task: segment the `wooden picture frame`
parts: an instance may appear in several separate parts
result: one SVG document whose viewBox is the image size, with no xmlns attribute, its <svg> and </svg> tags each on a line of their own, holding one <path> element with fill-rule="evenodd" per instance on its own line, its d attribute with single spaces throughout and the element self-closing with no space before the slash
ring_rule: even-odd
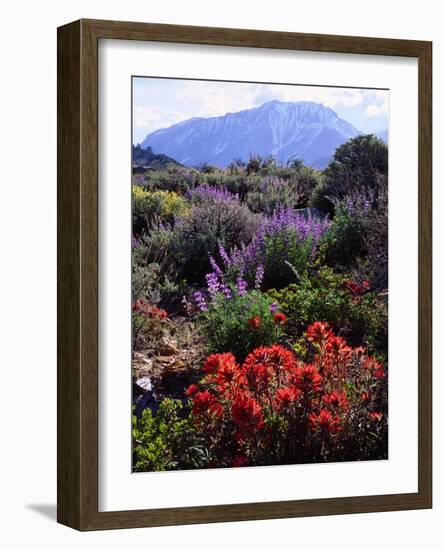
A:
<svg viewBox="0 0 443 550">
<path fill-rule="evenodd" d="M 432 198 L 432 46 L 431 42 L 372 38 L 307 34 L 91 20 L 80 20 L 58 28 L 58 522 L 80 530 L 90 530 L 217 522 L 430 508 L 432 504 L 431 302 L 432 294 L 431 202 Z M 286 501 L 109 512 L 98 511 L 98 195 L 98 43 L 99 39 L 116 39 L 263 48 L 418 58 L 419 116 L 419 164 L 418 171 L 419 193 L 419 268 L 418 447 L 418 493 Z"/>
</svg>

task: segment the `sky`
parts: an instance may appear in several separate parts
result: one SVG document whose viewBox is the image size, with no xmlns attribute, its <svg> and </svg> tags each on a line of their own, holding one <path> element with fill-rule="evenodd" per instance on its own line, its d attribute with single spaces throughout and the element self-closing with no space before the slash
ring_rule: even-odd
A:
<svg viewBox="0 0 443 550">
<path fill-rule="evenodd" d="M 193 117 L 208 117 L 224 115 L 228 112 L 235 112 L 260 106 L 270 100 L 291 101 L 313 101 L 324 105 L 334 110 L 339 117 L 352 124 L 355 128 L 363 133 L 371 133 L 388 128 L 389 90 L 383 90 L 291 85 L 248 83 L 133 77 L 133 144 L 141 143 L 149 133 Z"/>
</svg>

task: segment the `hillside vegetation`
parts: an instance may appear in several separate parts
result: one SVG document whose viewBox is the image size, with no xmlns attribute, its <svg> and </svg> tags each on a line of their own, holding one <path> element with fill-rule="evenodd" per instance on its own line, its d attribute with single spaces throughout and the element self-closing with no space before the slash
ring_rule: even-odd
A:
<svg viewBox="0 0 443 550">
<path fill-rule="evenodd" d="M 164 156 L 156 166 L 145 164 L 141 148 L 134 149 L 133 200 L 133 291 L 134 470 L 141 471 L 243 466 L 387 458 L 387 422 L 388 192 L 387 146 L 379 139 L 371 135 L 354 137 L 338 148 L 323 172 L 292 158 L 283 166 L 273 158 L 256 156 L 229 163 L 224 169 L 206 163 L 196 168 L 187 168 Z"/>
</svg>

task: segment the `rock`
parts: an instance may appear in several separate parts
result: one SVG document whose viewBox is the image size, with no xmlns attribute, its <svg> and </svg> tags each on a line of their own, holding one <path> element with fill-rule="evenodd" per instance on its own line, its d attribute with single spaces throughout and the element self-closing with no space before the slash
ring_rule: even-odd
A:
<svg viewBox="0 0 443 550">
<path fill-rule="evenodd" d="M 137 417 L 146 406 L 152 410 L 154 415 L 159 403 L 166 397 L 182 398 L 185 390 L 190 384 L 196 382 L 201 376 L 201 370 L 205 356 L 204 343 L 202 337 L 196 333 L 194 325 L 185 319 L 175 318 L 173 324 L 174 331 L 163 335 L 159 339 L 147 340 L 145 348 L 134 350 L 133 354 L 132 367 L 134 387 L 133 395 L 137 408 Z"/>
<path fill-rule="evenodd" d="M 162 356 L 167 356 L 176 355 L 179 353 L 179 349 L 177 347 L 177 343 L 171 340 L 168 340 L 164 338 L 160 340 L 157 350 L 159 355 Z"/>
<path fill-rule="evenodd" d="M 147 376 L 151 376 L 153 372 L 153 359 L 146 356 L 146 352 L 135 352 L 132 363 L 135 376 L 141 378 Z"/>
<path fill-rule="evenodd" d="M 152 391 L 153 388 L 151 379 L 148 375 L 143 377 L 136 380 L 136 384 L 144 390 L 147 391 Z"/>
<path fill-rule="evenodd" d="M 150 365 L 152 366 L 143 366 L 145 365 L 139 366 L 137 367 L 136 374 L 139 378 L 147 377 L 151 376 L 153 371 L 152 364 Z"/>
<path fill-rule="evenodd" d="M 160 356 L 156 356 L 155 360 L 160 363 L 167 364 L 174 362 L 174 358 L 171 356 L 166 356 L 158 355 Z"/>
</svg>

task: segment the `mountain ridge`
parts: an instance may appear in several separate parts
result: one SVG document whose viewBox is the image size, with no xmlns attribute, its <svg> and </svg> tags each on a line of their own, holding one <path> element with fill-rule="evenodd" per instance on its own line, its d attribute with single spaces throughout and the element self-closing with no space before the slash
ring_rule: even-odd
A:
<svg viewBox="0 0 443 550">
<path fill-rule="evenodd" d="M 273 100 L 257 107 L 213 117 L 194 117 L 148 134 L 141 144 L 142 148 L 152 147 L 156 152 L 167 155 L 183 165 L 196 166 L 207 163 L 225 167 L 236 158 L 247 160 L 251 155 L 274 156 L 280 163 L 285 163 L 292 158 L 299 158 L 315 168 L 323 168 L 332 157 L 336 147 L 361 133 L 349 123 L 342 119 L 330 108 L 318 103 L 308 101 L 288 102 Z"/>
<path fill-rule="evenodd" d="M 132 165 L 134 174 L 138 172 L 142 173 L 147 170 L 158 170 L 173 166 L 181 166 L 181 164 L 164 154 L 158 154 L 154 153 L 151 147 L 142 148 L 139 144 L 132 147 Z"/>
</svg>

